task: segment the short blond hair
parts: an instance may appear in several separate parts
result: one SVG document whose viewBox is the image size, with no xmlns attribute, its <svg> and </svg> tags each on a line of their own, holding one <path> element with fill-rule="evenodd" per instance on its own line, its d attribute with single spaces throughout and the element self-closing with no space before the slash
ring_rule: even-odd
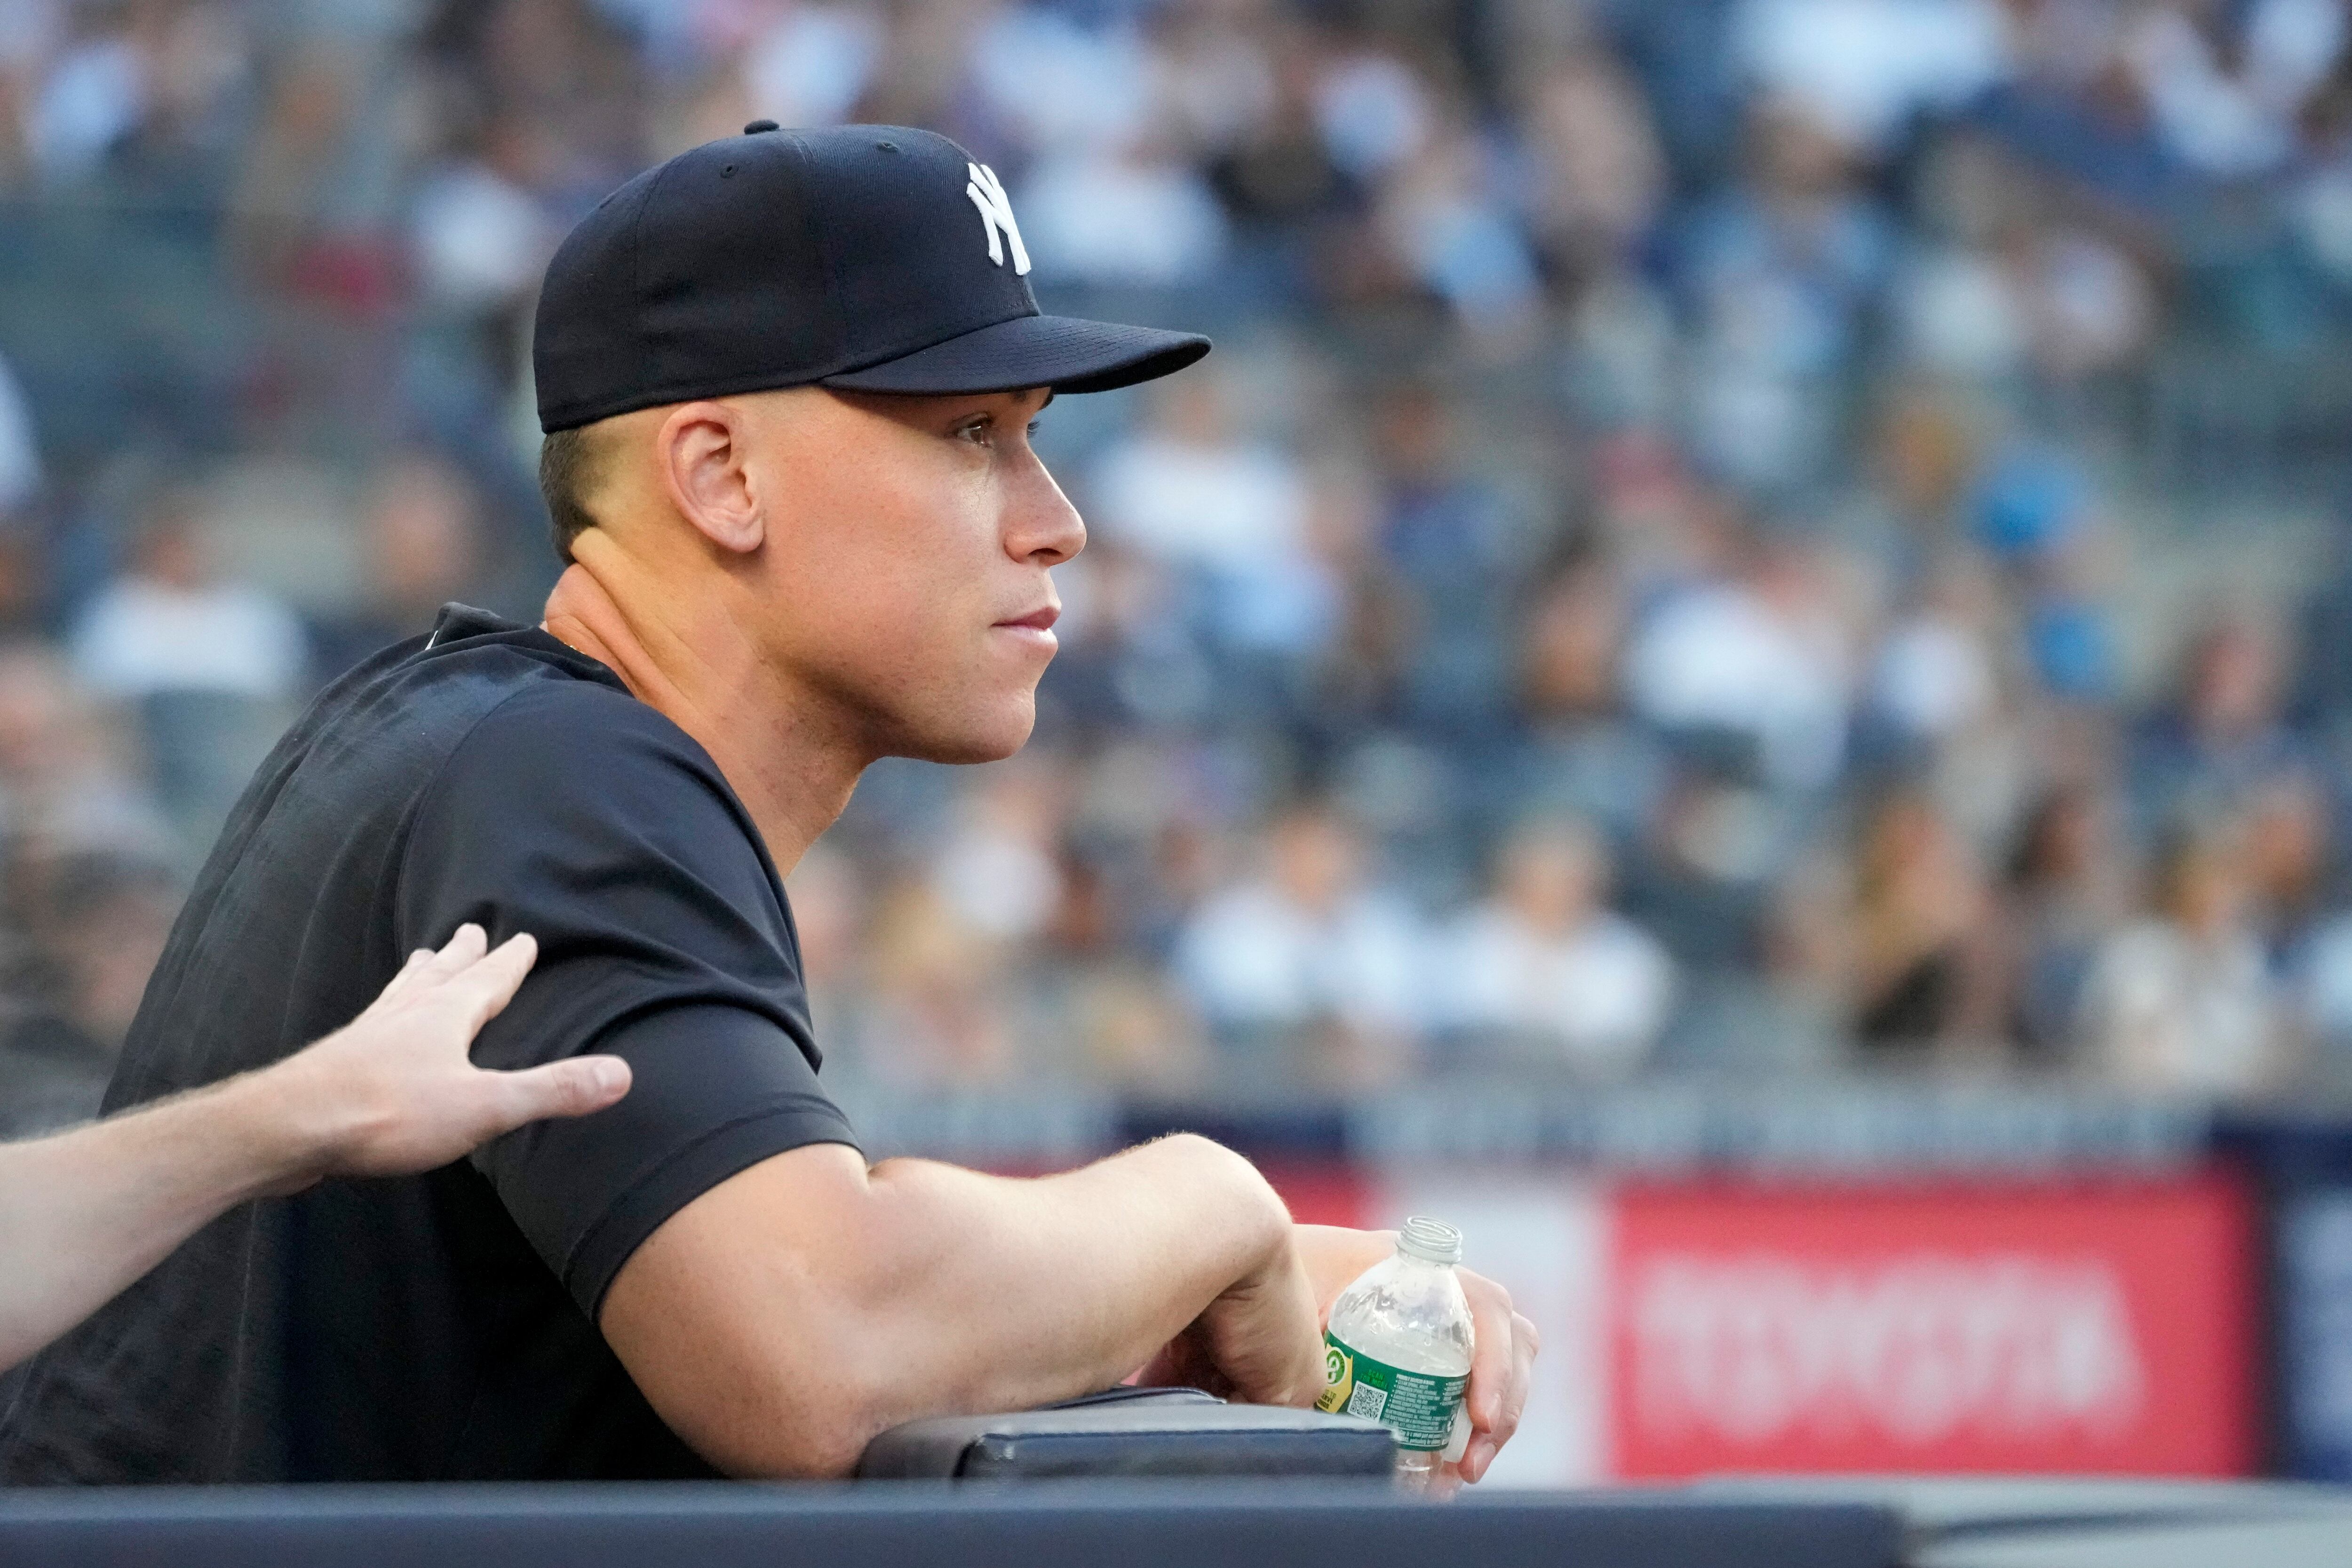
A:
<svg viewBox="0 0 2352 1568">
<path fill-rule="evenodd" d="M 605 444 L 595 437 L 593 425 L 566 428 L 550 433 L 543 439 L 539 466 L 539 485 L 550 517 L 551 543 L 559 559 L 568 565 L 573 561 L 573 545 L 580 534 L 598 522 L 586 499 L 602 479 Z"/>
</svg>

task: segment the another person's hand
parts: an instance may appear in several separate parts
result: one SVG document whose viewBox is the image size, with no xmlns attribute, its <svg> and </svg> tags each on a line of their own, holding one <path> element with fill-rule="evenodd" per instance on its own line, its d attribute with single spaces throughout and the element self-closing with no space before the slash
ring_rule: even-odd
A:
<svg viewBox="0 0 2352 1568">
<path fill-rule="evenodd" d="M 1534 1361 L 1541 1347 L 1534 1323 L 1515 1310 L 1508 1292 L 1499 1284 L 1465 1268 L 1456 1269 L 1473 1316 L 1475 1351 L 1465 1403 L 1472 1426 L 1467 1447 L 1458 1465 L 1445 1467 L 1467 1483 L 1480 1480 L 1518 1426 L 1529 1392 Z M 1312 1284 L 1318 1329 L 1327 1322 L 1332 1302 L 1358 1276 L 1392 1253 L 1397 1237 L 1391 1231 L 1368 1232 L 1304 1224 L 1296 1227 L 1298 1251 Z"/>
<path fill-rule="evenodd" d="M 437 952 L 420 949 L 355 1021 L 266 1071 L 282 1091 L 329 1128 L 316 1175 L 393 1175 L 425 1171 L 462 1158 L 481 1143 L 537 1119 L 583 1115 L 611 1105 L 627 1093 L 631 1076 L 627 1063 L 616 1057 L 586 1055 L 514 1072 L 483 1071 L 469 1061 L 469 1049 L 478 1030 L 510 1001 L 538 955 L 532 937 L 520 934 L 489 952 L 484 930 L 469 922 Z"/>
<path fill-rule="evenodd" d="M 582 1057 L 515 1073 L 479 1071 L 467 1058 L 476 1033 L 510 1000 L 537 955 L 527 935 L 489 952 L 481 928 L 467 924 L 439 952 L 418 952 L 354 1022 L 275 1065 L 52 1136 L 0 1148 L 0 1369 L 38 1349 L 120 1292 L 223 1210 L 258 1196 L 296 1193 L 326 1174 L 387 1175 L 425 1171 L 461 1158 L 479 1143 L 539 1118 L 583 1114 L 613 1103 L 629 1088 L 628 1066 L 614 1057 Z"/>
</svg>

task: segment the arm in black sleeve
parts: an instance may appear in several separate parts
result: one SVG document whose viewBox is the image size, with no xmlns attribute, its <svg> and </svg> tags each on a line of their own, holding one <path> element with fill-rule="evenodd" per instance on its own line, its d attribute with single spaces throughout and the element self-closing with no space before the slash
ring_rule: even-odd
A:
<svg viewBox="0 0 2352 1568">
<path fill-rule="evenodd" d="M 820 1087 L 795 936 L 781 887 L 753 825 L 706 752 L 666 718 L 625 694 L 590 682 L 553 679 L 508 699 L 458 748 L 419 806 L 404 858 L 398 910 L 404 946 L 437 945 L 462 921 L 480 921 L 495 942 L 524 930 L 537 937 L 542 957 L 511 1005 L 482 1031 L 473 1054 L 485 1068 L 516 1068 L 588 1051 L 614 1052 L 631 1062 L 635 1087 L 619 1105 L 582 1120 L 536 1123 L 495 1141 L 472 1156 L 527 1237 L 592 1319 L 620 1265 L 672 1214 L 721 1181 L 776 1153 L 814 1142 L 855 1143 L 848 1123 Z"/>
</svg>

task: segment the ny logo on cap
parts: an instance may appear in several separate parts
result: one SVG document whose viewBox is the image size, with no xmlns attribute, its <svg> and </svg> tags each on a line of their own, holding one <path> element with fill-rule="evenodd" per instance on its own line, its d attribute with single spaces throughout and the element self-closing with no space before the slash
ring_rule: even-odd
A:
<svg viewBox="0 0 2352 1568">
<path fill-rule="evenodd" d="M 967 163 L 970 178 L 965 192 L 982 217 L 991 261 L 1002 267 L 1004 259 L 1003 242 L 1009 242 L 1016 276 L 1024 276 L 1032 268 L 1006 194 L 993 171 L 985 165 Z"/>
</svg>

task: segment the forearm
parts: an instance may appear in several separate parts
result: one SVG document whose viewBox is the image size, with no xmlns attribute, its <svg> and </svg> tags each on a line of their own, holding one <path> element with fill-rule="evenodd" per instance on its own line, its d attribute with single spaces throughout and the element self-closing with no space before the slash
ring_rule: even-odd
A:
<svg viewBox="0 0 2352 1568">
<path fill-rule="evenodd" d="M 315 1173 L 325 1150 L 326 1131 L 275 1069 L 243 1077 L 93 1124 L 0 1149 L 0 1366 L 12 1365 L 70 1328 L 145 1273 L 202 1226 L 241 1201 L 303 1184 Z"/>
<path fill-rule="evenodd" d="M 746 1173 L 677 1215 L 626 1266 L 606 1299 L 601 1326 L 660 1414 L 712 1462 L 742 1475 L 844 1475 L 875 1433 L 925 1415 L 1024 1408 L 1108 1385 L 1140 1366 L 1230 1288 L 1290 1259 L 1288 1218 L 1278 1199 L 1244 1160 L 1201 1139 L 1175 1137 L 1051 1178 L 1010 1180 L 921 1162 L 889 1161 L 866 1173 L 849 1150 L 797 1151 Z"/>
<path fill-rule="evenodd" d="M 883 1211 L 898 1213 L 903 1251 L 868 1279 L 868 1310 L 889 1325 L 876 1343 L 917 1347 L 915 1358 L 897 1355 L 896 1407 L 881 1413 L 895 1421 L 944 1399 L 964 1410 L 1017 1409 L 1105 1387 L 1139 1368 L 1225 1289 L 1264 1266 L 1287 1245 L 1287 1214 L 1260 1177 L 1238 1157 L 1202 1140 L 1150 1144 L 1076 1172 L 1031 1181 L 1011 1181 L 923 1162 L 888 1162 L 876 1169 L 872 1184 Z"/>
</svg>

